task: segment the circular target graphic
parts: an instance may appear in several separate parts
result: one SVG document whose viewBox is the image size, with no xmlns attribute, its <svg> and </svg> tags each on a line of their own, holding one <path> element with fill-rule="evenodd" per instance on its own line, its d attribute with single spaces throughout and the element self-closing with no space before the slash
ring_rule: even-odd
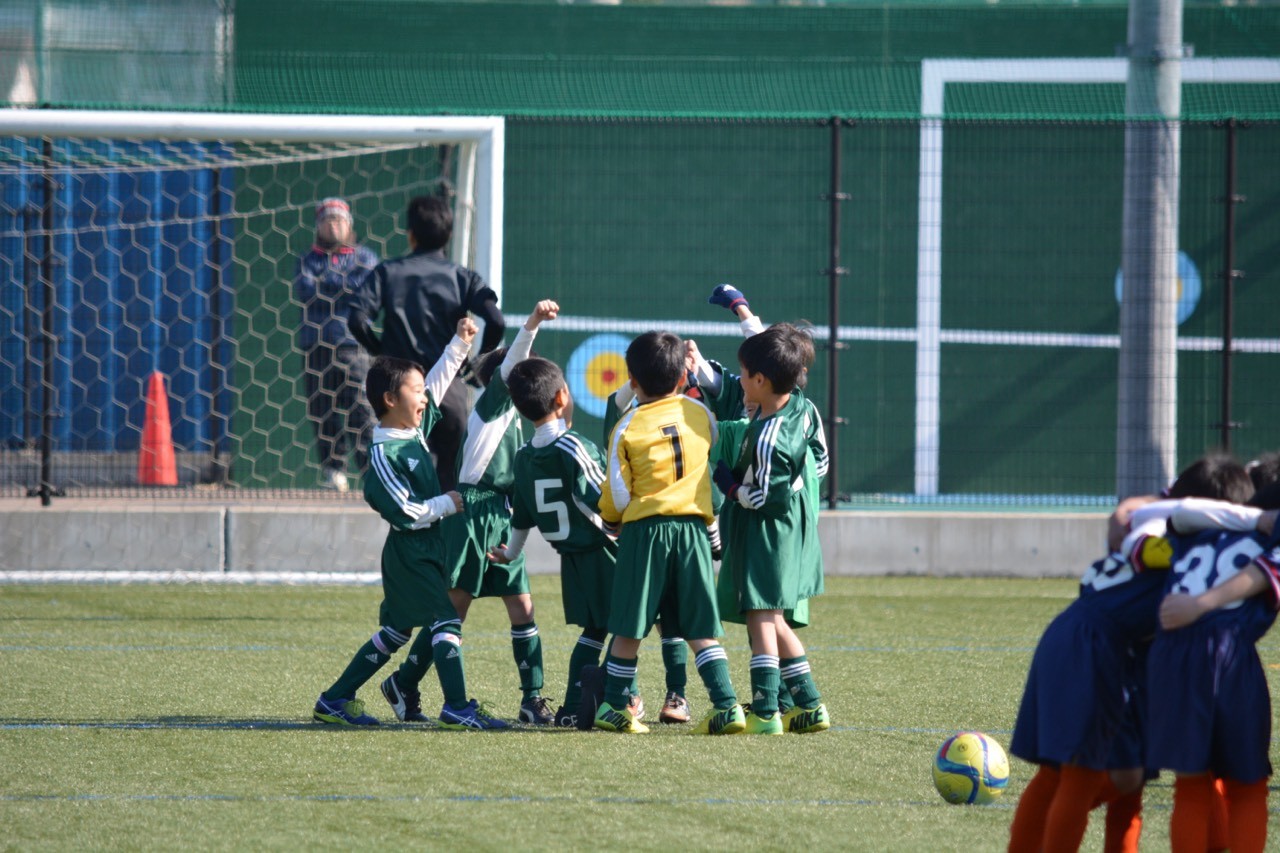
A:
<svg viewBox="0 0 1280 853">
<path fill-rule="evenodd" d="M 1184 252 L 1179 251 L 1177 257 L 1177 291 L 1178 301 L 1176 322 L 1180 325 L 1192 315 L 1200 299 L 1202 288 L 1201 276 L 1192 259 Z M 1118 304 L 1121 300 L 1123 291 L 1123 270 L 1119 269 L 1115 277 L 1115 295 Z"/>
<path fill-rule="evenodd" d="M 594 417 L 604 418 L 609 397 L 628 377 L 625 361 L 625 353 L 631 339 L 617 334 L 598 334 L 584 340 L 571 355 L 566 366 L 566 378 L 574 400 L 575 407 Z"/>
</svg>

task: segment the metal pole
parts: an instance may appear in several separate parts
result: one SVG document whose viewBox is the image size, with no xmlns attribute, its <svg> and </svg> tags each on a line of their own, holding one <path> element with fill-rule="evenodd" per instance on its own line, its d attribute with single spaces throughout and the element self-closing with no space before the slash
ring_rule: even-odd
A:
<svg viewBox="0 0 1280 853">
<path fill-rule="evenodd" d="M 52 484 L 52 452 L 56 386 L 55 368 L 57 347 L 55 328 L 56 289 L 53 277 L 54 207 L 56 200 L 53 173 L 53 140 L 46 137 L 43 141 L 44 156 L 42 229 L 44 233 L 43 250 L 41 260 L 41 276 L 43 287 L 42 322 L 42 419 L 40 446 L 40 478 L 36 493 L 45 507 L 49 506 L 55 490 Z"/>
<path fill-rule="evenodd" d="M 1224 122 L 1226 133 L 1224 211 L 1223 256 L 1223 301 L 1222 366 L 1222 404 L 1220 430 L 1222 449 L 1230 453 L 1232 445 L 1232 430 L 1238 426 L 1232 419 L 1233 331 L 1234 283 L 1244 275 L 1234 267 L 1234 210 L 1237 203 L 1244 201 L 1244 197 L 1236 194 L 1236 134 L 1238 123 L 1234 117 Z"/>
<path fill-rule="evenodd" d="M 1183 51 L 1181 0 L 1130 0 L 1127 86 L 1122 251 L 1123 296 L 1121 301 L 1117 409 L 1117 493 L 1119 497 L 1156 492 L 1168 483 L 1176 464 L 1177 380 L 1176 274 L 1179 190 L 1181 56 Z"/>
<path fill-rule="evenodd" d="M 841 155 L 841 127 L 844 121 L 836 116 L 830 120 L 830 185 L 827 197 L 829 204 L 829 265 L 827 270 L 829 306 L 828 311 L 828 398 L 826 422 L 828 426 L 826 433 L 829 466 L 827 474 L 827 500 L 829 509 L 837 509 L 839 490 L 838 441 L 840 425 L 846 422 L 839 415 L 839 355 L 844 346 L 839 339 L 839 301 L 840 277 L 848 274 L 848 270 L 840 265 L 841 203 L 852 197 L 841 191 L 842 160 Z"/>
<path fill-rule="evenodd" d="M 222 312 L 224 295 L 223 271 L 222 210 L 222 168 L 216 168 L 212 170 L 211 191 L 211 216 L 213 228 L 210 255 L 212 271 L 211 314 L 211 411 L 213 426 L 212 442 L 213 446 L 210 476 L 210 482 L 225 485 L 229 479 L 229 460 L 221 458 L 223 445 L 229 432 L 225 417 L 220 407 L 221 399 L 225 391 L 227 370 L 222 361 L 222 354 L 225 343 L 225 325 Z"/>
</svg>

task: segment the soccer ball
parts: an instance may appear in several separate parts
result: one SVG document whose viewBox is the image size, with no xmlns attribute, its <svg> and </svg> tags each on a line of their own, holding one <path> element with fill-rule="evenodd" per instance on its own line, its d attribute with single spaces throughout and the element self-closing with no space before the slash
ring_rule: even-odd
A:
<svg viewBox="0 0 1280 853">
<path fill-rule="evenodd" d="M 979 732 L 962 732 L 951 737 L 942 743 L 935 756 L 932 769 L 934 784 L 941 796 L 948 802 L 954 804 L 990 804 L 1001 795 L 1008 782 L 1009 762 L 1005 752 L 999 743 L 989 736 Z"/>
</svg>

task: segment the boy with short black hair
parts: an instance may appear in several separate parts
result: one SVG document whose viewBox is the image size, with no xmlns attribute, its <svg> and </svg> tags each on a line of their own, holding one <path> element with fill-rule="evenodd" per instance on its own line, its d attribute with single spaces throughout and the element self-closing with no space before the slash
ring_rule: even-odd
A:
<svg viewBox="0 0 1280 853">
<path fill-rule="evenodd" d="M 713 521 L 708 455 L 717 433 L 714 418 L 703 404 L 682 394 L 686 371 L 684 343 L 671 332 L 650 331 L 631 341 L 625 356 L 631 385 L 640 404 L 623 415 L 613 430 L 608 453 L 608 467 L 600 501 L 600 515 L 606 523 L 620 525 L 618 558 L 608 624 L 614 637 L 606 660 L 605 700 L 596 713 L 595 726 L 609 731 L 640 734 L 649 730 L 627 709 L 627 697 L 636 674 L 638 646 L 660 616 L 665 628 L 684 637 L 695 654 L 695 663 L 714 707 L 693 731 L 700 734 L 734 734 L 744 730 L 744 716 L 732 687 L 726 654 L 716 638 L 723 634 L 715 599 L 713 568 L 707 526 Z"/>
<path fill-rule="evenodd" d="M 811 578 L 813 511 L 805 483 L 806 465 L 810 464 L 809 405 L 798 385 L 806 368 L 806 351 L 798 342 L 799 329 L 781 322 L 747 338 L 738 349 L 744 400 L 756 407 L 733 466 L 720 462 L 713 478 L 727 498 L 721 517 L 721 534 L 728 546 L 721 567 L 722 578 L 726 571 L 737 595 L 737 610 L 746 617 L 752 644 L 752 699 L 744 730 L 755 734 L 810 733 L 830 728 L 829 715 L 813 680 L 804 647 L 783 614 L 803 600 L 821 592 L 821 578 Z M 784 682 L 797 704 L 784 715 L 778 709 L 779 682 Z"/>
<path fill-rule="evenodd" d="M 509 347 L 500 348 L 483 356 L 476 367 L 476 376 L 484 387 L 468 417 L 456 479 L 468 513 L 443 520 L 441 527 L 446 546 L 446 566 L 449 572 L 449 594 L 460 619 L 465 622 L 472 600 L 481 597 L 501 597 L 510 620 L 512 649 L 521 686 L 520 722 L 548 726 L 555 720 L 550 705 L 540 692 L 543 686 L 543 652 L 523 557 L 501 564 L 489 563 L 489 551 L 507 540 L 511 521 L 510 501 L 515 482 L 514 458 L 523 441 L 521 424 L 505 379 L 529 355 L 540 323 L 555 318 L 560 307 L 552 300 L 539 301 Z M 397 700 L 402 687 L 415 691 L 431 661 L 407 661 L 381 685 L 384 694 L 398 713 L 403 704 Z"/>
<path fill-rule="evenodd" d="M 470 318 L 463 318 L 440 359 L 425 377 L 418 363 L 387 357 L 377 359 L 366 378 L 369 401 L 381 423 L 374 431 L 369 468 L 364 477 L 365 500 L 391 525 L 380 557 L 384 595 L 379 614 L 380 627 L 356 654 L 338 680 L 318 697 L 312 716 L 318 721 L 349 726 L 377 725 L 377 719 L 367 714 L 356 693 L 411 637 L 414 627 L 426 627 L 411 649 L 410 656 L 432 655 L 445 699 L 439 718 L 441 726 L 462 729 L 498 729 L 508 725 L 488 715 L 476 700 L 467 698 L 461 647 L 461 623 L 448 596 L 443 540 L 437 522 L 463 509 L 462 496 L 455 491 L 442 492 L 423 434 L 440 415 L 436 404 L 465 358 L 478 327 Z M 405 698 L 412 707 L 401 719 L 426 722 L 416 693 Z"/>
<path fill-rule="evenodd" d="M 491 551 L 489 558 L 500 565 L 519 558 L 531 528 L 538 527 L 543 537 L 560 555 L 562 598 L 566 623 L 583 628 L 570 655 L 565 700 L 553 715 L 556 727 L 579 726 L 582 668 L 597 665 L 605 644 L 617 545 L 605 532 L 597 510 L 604 473 L 604 455 L 593 442 L 572 430 L 572 399 L 560 367 L 545 359 L 532 357 L 514 366 L 507 379 L 514 407 L 535 425 L 535 435 L 515 454 L 510 541 Z"/>
</svg>

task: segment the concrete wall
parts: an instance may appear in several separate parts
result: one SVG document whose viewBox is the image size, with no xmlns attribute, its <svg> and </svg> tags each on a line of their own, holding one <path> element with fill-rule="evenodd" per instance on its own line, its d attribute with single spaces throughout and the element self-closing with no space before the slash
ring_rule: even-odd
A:
<svg viewBox="0 0 1280 853">
<path fill-rule="evenodd" d="M 35 501 L 0 502 L 0 571 L 124 571 L 241 572 L 377 572 L 386 525 L 363 507 L 314 505 L 266 506 L 146 505 L 59 501 L 44 509 Z M 990 575 L 1035 577 L 1077 575 L 1102 552 L 1106 517 L 1096 513 L 831 512 L 822 514 L 820 531 L 828 575 Z M 539 536 L 533 535 L 527 549 L 531 572 L 557 572 L 559 558 Z"/>
</svg>

